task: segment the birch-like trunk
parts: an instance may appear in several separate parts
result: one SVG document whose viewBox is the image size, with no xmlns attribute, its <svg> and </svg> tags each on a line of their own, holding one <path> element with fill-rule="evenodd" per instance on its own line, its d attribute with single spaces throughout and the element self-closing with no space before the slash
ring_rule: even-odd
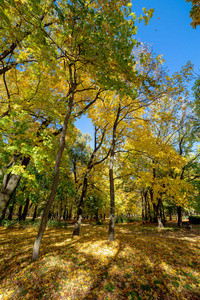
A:
<svg viewBox="0 0 200 300">
<path fill-rule="evenodd" d="M 5 174 L 4 176 L 2 188 L 0 194 L 0 224 L 1 224 L 7 208 L 14 193 L 19 184 L 21 177 L 20 173 L 19 175 L 10 173 L 9 174 Z M 30 160 L 30 158 L 29 157 L 25 157 L 23 156 L 20 161 L 20 164 L 24 167 L 26 168 Z"/>
<path fill-rule="evenodd" d="M 160 213 L 160 206 L 161 202 L 159 199 L 158 203 L 153 205 L 154 206 L 154 210 L 155 210 L 157 220 L 158 228 L 164 228 L 164 226 L 162 222 L 162 217 Z"/>
</svg>

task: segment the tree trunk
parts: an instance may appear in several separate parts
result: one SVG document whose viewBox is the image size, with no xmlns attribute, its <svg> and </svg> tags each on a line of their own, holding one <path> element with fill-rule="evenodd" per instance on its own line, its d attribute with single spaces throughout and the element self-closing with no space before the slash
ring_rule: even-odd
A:
<svg viewBox="0 0 200 300">
<path fill-rule="evenodd" d="M 160 209 L 161 199 L 160 201 L 159 199 L 158 204 L 153 204 L 156 215 L 157 220 L 158 228 L 164 228 L 162 221 L 162 218 L 160 214 Z"/>
<path fill-rule="evenodd" d="M 38 205 L 36 203 L 33 216 L 32 221 L 33 223 L 35 221 L 37 210 Z"/>
<path fill-rule="evenodd" d="M 90 168 L 88 168 L 84 177 L 82 192 L 78 208 L 77 217 L 77 222 L 76 222 L 74 227 L 73 236 L 79 236 L 80 232 L 80 226 L 81 226 L 83 210 L 85 202 L 87 191 L 88 181 L 89 173 L 91 169 L 91 166 L 87 166 Z"/>
<path fill-rule="evenodd" d="M 66 204 L 64 207 L 63 218 L 63 220 L 66 220 Z"/>
<path fill-rule="evenodd" d="M 13 200 L 13 202 L 11 208 L 10 206 L 9 211 L 8 220 L 12 221 L 10 220 L 12 220 L 13 212 L 16 201 L 16 197 L 14 195 Z"/>
<path fill-rule="evenodd" d="M 77 221 L 75 224 L 74 230 L 73 232 L 73 236 L 78 235 L 79 235 L 82 218 L 83 210 L 86 198 L 88 182 L 89 174 L 92 169 L 94 166 L 95 165 L 101 163 L 106 157 L 99 161 L 94 164 L 93 163 L 96 153 L 100 147 L 103 141 L 104 136 L 105 134 L 105 130 L 102 134 L 102 137 L 97 147 L 96 140 L 96 138 L 97 130 L 95 126 L 95 143 L 94 150 L 91 155 L 90 159 L 87 165 L 87 169 L 85 174 L 84 177 L 83 183 L 82 192 L 78 208 L 77 217 Z"/>
<path fill-rule="evenodd" d="M 95 213 L 95 216 L 97 222 L 99 220 L 98 213 L 98 208 Z"/>
<path fill-rule="evenodd" d="M 27 212 L 28 214 L 29 202 L 30 202 L 29 195 L 26 200 L 26 202 L 23 212 L 22 216 L 22 220 L 25 221 L 26 220 Z"/>
<path fill-rule="evenodd" d="M 150 221 L 151 223 L 152 221 L 151 211 L 150 204 L 149 197 L 147 197 L 148 203 L 147 202 L 148 208 L 148 218 Z"/>
<path fill-rule="evenodd" d="M 2 188 L 0 194 L 0 224 L 1 224 L 7 208 L 14 193 L 20 181 L 21 177 L 21 175 L 20 175 L 9 173 L 10 174 L 5 174 L 4 176 Z M 25 157 L 23 156 L 20 160 L 20 164 L 26 168 L 30 160 L 30 158 L 29 157 Z"/>
<path fill-rule="evenodd" d="M 114 228 L 115 210 L 115 199 L 114 182 L 113 170 L 114 156 L 114 147 L 112 147 L 110 158 L 109 176 L 110 186 L 110 213 L 109 230 L 109 235 L 108 240 L 110 241 L 114 241 Z"/>
<path fill-rule="evenodd" d="M 74 226 L 73 236 L 79 236 L 80 232 L 80 230 L 82 219 L 82 214 L 81 211 L 79 215 L 78 213 L 78 218 Z"/>
<path fill-rule="evenodd" d="M 73 205 L 70 206 L 69 215 L 69 220 L 73 219 L 72 218 L 72 213 Z"/>
<path fill-rule="evenodd" d="M 115 212 L 115 198 L 114 179 L 113 169 L 114 165 L 115 148 L 116 142 L 116 135 L 119 117 L 120 117 L 121 108 L 121 104 L 120 99 L 115 121 L 113 126 L 112 139 L 111 147 L 110 152 L 110 158 L 109 173 L 110 191 L 110 211 L 109 230 L 109 235 L 108 240 L 110 241 L 114 241 L 114 230 Z"/>
<path fill-rule="evenodd" d="M 39 229 L 38 234 L 34 243 L 33 250 L 32 259 L 34 260 L 38 259 L 41 242 L 47 224 L 49 212 L 55 198 L 59 179 L 59 170 L 61 159 L 65 146 L 65 138 L 66 132 L 72 109 L 74 97 L 74 91 L 75 87 L 74 84 L 71 88 L 73 89 L 72 94 L 70 95 L 67 112 L 65 116 L 64 122 L 60 138 L 60 145 L 56 158 L 54 172 L 54 176 L 53 183 L 50 196 L 45 206 L 41 222 Z"/>
<path fill-rule="evenodd" d="M 163 203 L 161 204 L 162 210 L 162 215 L 161 215 L 163 220 L 163 224 L 165 227 L 166 221 L 165 214 L 164 207 Z"/>
<path fill-rule="evenodd" d="M 181 228 L 182 228 L 182 207 L 181 206 L 177 206 L 178 221 L 178 227 Z"/>
<path fill-rule="evenodd" d="M 20 222 L 22 218 L 22 205 L 19 206 L 18 215 L 18 221 Z"/>
<path fill-rule="evenodd" d="M 144 193 L 144 198 L 145 202 L 144 200 L 145 210 L 145 221 L 149 220 L 148 219 L 147 206 L 147 190 L 145 190 Z"/>
<path fill-rule="evenodd" d="M 142 207 L 142 219 L 144 225 L 144 193 L 142 189 L 141 193 Z"/>
<path fill-rule="evenodd" d="M 63 205 L 63 201 L 61 197 L 60 211 L 59 215 L 59 219 L 60 221 L 62 217 Z"/>
</svg>

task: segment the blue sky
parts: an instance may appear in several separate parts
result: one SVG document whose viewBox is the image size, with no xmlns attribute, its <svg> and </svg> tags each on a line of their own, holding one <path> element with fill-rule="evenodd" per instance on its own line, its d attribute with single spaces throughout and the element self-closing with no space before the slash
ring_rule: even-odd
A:
<svg viewBox="0 0 200 300">
<path fill-rule="evenodd" d="M 200 75 L 200 25 L 194 30 L 190 24 L 192 20 L 189 16 L 191 6 L 190 2 L 186 4 L 185 0 L 132 0 L 132 10 L 138 17 L 142 12 L 143 7 L 155 9 L 154 14 L 148 25 L 146 26 L 142 23 L 138 23 L 138 31 L 136 37 L 139 41 L 149 43 L 156 54 L 162 54 L 165 61 L 164 66 L 168 69 L 170 74 L 180 70 L 189 60 L 194 64 L 194 71 Z M 81 119 L 75 122 L 75 126 L 80 129 L 84 133 L 88 133 L 93 136 L 93 129 L 90 121 L 85 115 Z"/>
</svg>

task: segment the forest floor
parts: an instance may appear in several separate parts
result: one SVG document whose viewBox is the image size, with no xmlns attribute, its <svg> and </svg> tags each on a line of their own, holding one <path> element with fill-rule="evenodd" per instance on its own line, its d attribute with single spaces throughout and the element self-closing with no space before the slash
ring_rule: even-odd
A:
<svg viewBox="0 0 200 300">
<path fill-rule="evenodd" d="M 18 299 L 64 299 L 94 299 L 113 299 L 158 299 L 162 300 L 185 299 L 200 299 L 200 225 L 193 225 L 192 230 L 176 228 L 173 223 L 167 223 L 166 228 L 158 230 L 157 225 L 136 223 L 124 224 L 115 224 L 115 239 L 113 243 L 108 242 L 108 225 L 106 221 L 103 225 L 83 224 L 79 237 L 72 238 L 73 227 L 69 226 L 65 228 L 47 228 L 42 242 L 39 260 L 31 262 L 32 249 L 38 228 L 29 226 L 21 226 L 14 228 L 8 228 L 0 227 L 0 299 Z"/>
</svg>

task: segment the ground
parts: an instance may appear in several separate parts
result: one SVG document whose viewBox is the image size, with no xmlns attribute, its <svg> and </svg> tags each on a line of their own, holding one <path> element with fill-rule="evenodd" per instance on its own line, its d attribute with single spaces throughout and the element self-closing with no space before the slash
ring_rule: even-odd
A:
<svg viewBox="0 0 200 300">
<path fill-rule="evenodd" d="M 176 228 L 173 224 L 167 223 L 165 229 L 158 229 L 156 225 L 136 223 L 124 224 L 115 224 L 115 242 L 108 242 L 108 225 L 106 221 L 103 225 L 85 224 L 81 227 L 80 237 L 72 238 L 73 226 L 69 225 L 65 228 L 47 228 L 42 243 L 39 260 L 31 262 L 32 247 L 38 228 L 34 227 L 24 226 L 9 229 L 0 227 L 0 249 L 1 253 L 0 260 L 0 299 L 32 299 L 99 299 L 142 299 L 170 299 L 200 299 L 200 225 L 194 225 L 192 230 Z"/>
</svg>

